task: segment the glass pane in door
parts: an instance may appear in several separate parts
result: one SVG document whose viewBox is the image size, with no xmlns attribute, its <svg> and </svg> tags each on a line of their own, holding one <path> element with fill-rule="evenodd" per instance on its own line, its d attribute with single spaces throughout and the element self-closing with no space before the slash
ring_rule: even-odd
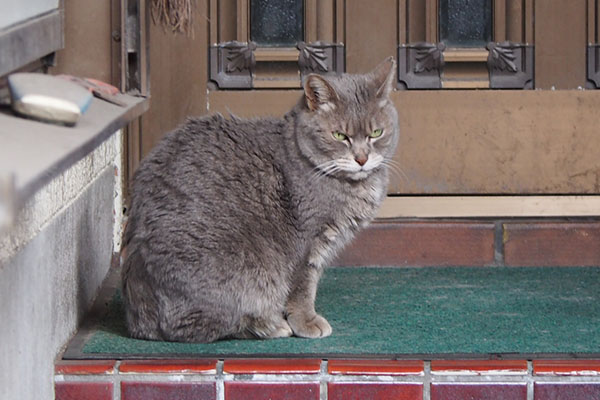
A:
<svg viewBox="0 0 600 400">
<path fill-rule="evenodd" d="M 250 34 L 251 40 L 255 42 L 260 46 L 283 47 L 291 47 L 295 46 L 297 41 L 303 40 L 304 22 L 304 4 L 303 0 L 251 0 L 250 5 Z"/>
<path fill-rule="evenodd" d="M 488 42 L 492 40 L 492 0 L 439 0 L 439 23 L 440 41 L 446 44 L 447 47 L 484 47 Z"/>
</svg>

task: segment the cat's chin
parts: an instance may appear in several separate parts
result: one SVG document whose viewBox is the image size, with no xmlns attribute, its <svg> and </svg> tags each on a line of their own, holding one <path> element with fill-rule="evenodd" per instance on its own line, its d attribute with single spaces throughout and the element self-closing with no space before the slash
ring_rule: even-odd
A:
<svg viewBox="0 0 600 400">
<path fill-rule="evenodd" d="M 354 181 L 358 181 L 366 179 L 370 174 L 369 172 L 365 171 L 360 171 L 356 172 L 349 174 L 349 178 Z"/>
</svg>

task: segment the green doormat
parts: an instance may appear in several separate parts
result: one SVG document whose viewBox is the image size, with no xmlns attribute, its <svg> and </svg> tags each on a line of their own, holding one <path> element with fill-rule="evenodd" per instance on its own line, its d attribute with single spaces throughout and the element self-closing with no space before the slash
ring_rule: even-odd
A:
<svg viewBox="0 0 600 400">
<path fill-rule="evenodd" d="M 205 356 L 222 357 L 241 356 L 376 357 L 406 357 L 429 356 L 433 358 L 461 355 L 466 357 L 535 355 L 588 356 L 600 354 L 600 267 L 570 268 L 551 268 L 442 267 L 438 268 L 329 268 L 320 283 L 317 310 L 327 318 L 333 327 L 333 334 L 328 338 L 317 340 L 290 338 L 270 340 L 231 340 L 208 344 L 190 344 L 144 341 L 128 338 L 124 327 L 122 305 L 117 294 L 110 304 L 107 315 L 90 330 L 72 343 L 66 356 L 75 358 Z"/>
</svg>

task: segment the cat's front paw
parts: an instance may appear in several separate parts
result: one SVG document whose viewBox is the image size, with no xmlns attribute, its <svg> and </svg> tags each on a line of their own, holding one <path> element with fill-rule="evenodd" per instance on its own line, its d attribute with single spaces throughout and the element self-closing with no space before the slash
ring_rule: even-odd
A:
<svg viewBox="0 0 600 400">
<path fill-rule="evenodd" d="M 288 315 L 287 320 L 295 336 L 307 338 L 320 338 L 329 336 L 332 332 L 332 328 L 326 319 L 317 314 L 313 314 L 312 316 L 299 313 L 300 314 L 292 314 Z"/>
</svg>

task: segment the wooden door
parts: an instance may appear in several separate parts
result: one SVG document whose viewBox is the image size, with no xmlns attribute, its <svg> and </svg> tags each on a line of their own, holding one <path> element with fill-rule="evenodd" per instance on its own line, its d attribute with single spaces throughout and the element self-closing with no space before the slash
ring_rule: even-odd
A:
<svg viewBox="0 0 600 400">
<path fill-rule="evenodd" d="M 598 0 L 555 0 L 547 1 L 517 0 L 209 0 L 198 9 L 199 31 L 208 33 L 207 71 L 198 74 L 198 100 L 206 99 L 205 112 L 233 113 L 241 116 L 282 115 L 299 99 L 301 75 L 311 72 L 327 74 L 366 72 L 390 55 L 399 60 L 397 89 L 392 95 L 400 116 L 401 138 L 396 157 L 404 172 L 393 178 L 384 212 L 385 216 L 554 215 L 598 215 L 599 208 L 600 172 L 600 146 L 598 122 L 600 74 L 597 23 L 599 11 Z"/>
</svg>

